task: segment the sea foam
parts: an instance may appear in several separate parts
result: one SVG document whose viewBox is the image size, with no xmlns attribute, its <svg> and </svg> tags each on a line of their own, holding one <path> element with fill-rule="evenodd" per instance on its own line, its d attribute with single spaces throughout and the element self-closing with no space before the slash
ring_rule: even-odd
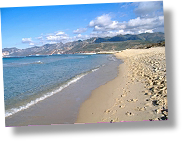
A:
<svg viewBox="0 0 184 143">
<path fill-rule="evenodd" d="M 77 82 L 79 80 L 88 74 L 88 73 L 97 71 L 99 68 L 100 67 L 96 68 L 95 68 L 89 71 L 78 75 L 71 79 L 61 86 L 55 90 L 52 91 L 47 93 L 40 97 L 35 99 L 36 100 L 31 101 L 28 103 L 24 105 L 17 107 L 19 108 L 14 108 L 6 110 L 5 113 L 5 117 L 8 117 L 20 111 L 27 109 L 40 101 L 41 101 L 61 91 L 65 88 L 72 84 L 73 83 Z"/>
</svg>

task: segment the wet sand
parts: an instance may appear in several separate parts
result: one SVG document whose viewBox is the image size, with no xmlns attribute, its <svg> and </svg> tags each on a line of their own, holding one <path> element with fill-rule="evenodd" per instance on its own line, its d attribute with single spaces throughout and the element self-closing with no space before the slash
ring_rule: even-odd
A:
<svg viewBox="0 0 184 143">
<path fill-rule="evenodd" d="M 119 73 L 117 77 L 113 80 L 101 86 L 94 90 L 89 98 L 81 105 L 78 117 L 76 123 L 97 123 L 106 122 L 110 123 L 115 122 L 138 121 L 168 120 L 167 90 L 166 69 L 165 47 L 155 47 L 157 48 L 143 49 L 128 49 L 116 54 L 116 57 L 123 60 L 125 62 L 119 66 Z"/>
<path fill-rule="evenodd" d="M 18 126 L 39 125 L 43 125 L 64 124 L 74 124 L 77 118 L 80 106 L 84 101 L 88 99 L 92 91 L 101 85 L 102 85 L 112 80 L 116 77 L 118 73 L 117 69 L 119 65 L 122 62 L 114 57 L 107 65 L 101 67 L 97 70 L 86 75 L 76 82 L 65 88 L 61 91 L 41 101 L 40 101 L 27 109 L 21 111 L 11 116 L 5 118 L 6 126 Z"/>
</svg>

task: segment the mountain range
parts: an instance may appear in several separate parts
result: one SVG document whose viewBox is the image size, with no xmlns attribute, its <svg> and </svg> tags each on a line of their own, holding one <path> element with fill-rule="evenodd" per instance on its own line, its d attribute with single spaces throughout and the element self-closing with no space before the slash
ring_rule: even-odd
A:
<svg viewBox="0 0 184 143">
<path fill-rule="evenodd" d="M 3 57 L 16 56 L 23 56 L 44 55 L 63 54 L 84 53 L 94 52 L 109 51 L 118 51 L 123 50 L 129 48 L 134 48 L 135 46 L 144 45 L 162 42 L 166 40 L 165 39 L 164 33 L 158 32 L 154 33 L 144 33 L 136 35 L 127 34 L 125 35 L 119 35 L 112 37 L 104 37 L 106 38 L 95 37 L 85 40 L 81 40 L 70 42 L 64 44 L 61 42 L 54 44 L 46 44 L 42 46 L 36 46 L 24 49 L 19 49 L 15 47 L 9 48 L 3 48 L 2 51 Z"/>
</svg>

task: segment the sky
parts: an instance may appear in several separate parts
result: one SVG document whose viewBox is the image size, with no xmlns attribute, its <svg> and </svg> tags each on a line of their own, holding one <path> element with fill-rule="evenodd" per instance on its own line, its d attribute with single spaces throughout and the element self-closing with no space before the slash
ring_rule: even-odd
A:
<svg viewBox="0 0 184 143">
<path fill-rule="evenodd" d="M 30 27 L 29 22 L 24 21 L 19 19 L 19 21 L 14 21 L 13 20 L 14 18 L 22 16 L 23 19 L 28 18 L 26 19 L 33 18 L 34 15 L 27 15 L 28 11 L 20 11 L 15 13 L 9 8 L 0 8 L 0 18 L 1 40 L 1 48 L 8 47 L 13 47 L 15 46 L 19 48 L 25 48 L 30 47 L 30 43 L 38 43 L 42 40 L 34 39 L 42 36 L 45 42 L 51 42 L 46 40 L 46 34 L 54 34 L 59 31 L 65 32 L 70 37 L 78 35 L 73 33 L 74 30 L 77 30 L 77 28 L 84 28 L 88 27 L 87 31 L 80 35 L 89 35 L 95 28 L 88 28 L 90 22 L 96 18 L 105 14 L 112 14 L 112 13 L 116 15 L 118 13 L 113 13 L 112 8 L 107 11 L 102 11 L 98 13 L 94 9 L 91 13 L 92 17 L 90 19 L 89 12 L 87 17 L 82 17 L 80 25 L 75 25 L 76 28 L 68 27 L 65 30 L 61 25 L 58 29 L 54 27 L 46 27 L 49 25 L 46 25 L 48 21 L 40 26 L 35 23 L 34 22 L 35 26 L 39 26 L 34 32 L 28 33 Z M 183 23 L 183 9 L 182 0 L 164 0 L 164 2 L 175 5 L 178 11 L 178 28 L 180 36 L 179 44 L 180 49 L 179 56 L 182 63 L 183 51 L 183 46 L 182 42 L 184 37 L 182 32 L 184 23 Z M 124 13 L 123 18 L 117 15 L 116 17 L 112 17 L 111 20 L 120 22 L 124 21 L 128 21 L 131 19 L 135 19 L 139 17 L 134 10 L 137 7 L 133 7 L 129 2 L 121 5 L 127 5 L 127 7 L 122 6 L 122 7 L 126 8 Z M 110 141 L 110 140 L 114 142 L 119 141 L 139 142 L 140 141 L 145 143 L 149 140 L 149 142 L 155 142 L 154 140 L 150 140 L 151 136 L 145 136 L 142 138 L 120 138 L 122 137 L 114 138 L 95 138 L 95 141 L 100 142 L 106 141 Z M 179 133 L 172 136 L 161 136 L 157 135 L 156 138 L 161 141 L 169 141 L 173 140 L 174 141 L 182 137 L 183 133 L 181 132 L 184 130 L 180 130 Z M 0 1 L 0 6 L 5 3 L 6 5 L 11 6 L 16 4 L 23 5 L 28 5 L 27 1 L 25 1 L 18 3 L 21 0 L 13 0 L 10 4 L 10 0 Z M 7 133 L 6 129 L 1 128 L 2 133 L 3 141 L 7 138 Z M 35 16 L 38 16 L 43 20 L 43 16 L 47 19 L 52 18 L 47 15 L 38 15 L 41 14 L 37 12 Z M 24 38 L 31 38 L 31 42 L 23 43 L 22 40 Z M 55 0 L 49 1 L 43 0 L 44 5 L 47 2 L 53 4 Z M 3 119 L 4 112 L 4 108 L 1 108 L 1 114 Z M 41 3 L 37 2 L 42 0 L 37 0 L 33 3 L 38 5 Z M 80 140 L 81 143 L 85 143 L 87 140 Z M 103 0 L 91 0 L 91 2 L 101 1 Z M 1 97 L 1 103 L 2 107 L 4 102 Z M 62 1 L 61 3 L 68 2 L 72 0 Z M 121 6 L 119 6 L 119 11 L 122 11 Z M 2 127 L 4 127 L 4 122 L 1 122 Z M 132 12 L 128 11 L 132 6 Z M 80 0 L 74 1 L 78 3 L 82 0 Z M 67 23 L 65 19 L 62 24 Z M 48 11 L 42 13 L 48 14 L 49 9 Z M 183 78 L 183 74 L 180 75 L 182 80 Z M 181 86 L 184 85 L 182 81 L 181 79 Z M 182 64 L 181 65 L 181 73 L 183 73 L 182 70 Z M 3 85 L 2 82 L 2 75 L 1 78 L 1 85 Z M 3 91 L 3 86 L 1 86 L 1 91 Z M 132 17 L 129 17 L 130 13 L 132 14 Z M 88 0 L 83 0 L 84 3 Z M 109 0 L 112 1 L 119 1 L 117 0 Z M 34 1 L 35 0 L 31 0 L 30 3 Z M 24 27 L 19 26 L 22 24 Z M 7 20 L 9 15 L 9 21 Z M 18 24 L 16 24 L 20 21 L 22 21 Z M 125 31 L 127 29 L 121 29 Z M 58 140 L 54 141 L 58 143 Z M 88 140 L 92 142 L 94 140 Z M 81 14 L 78 18 L 80 19 Z M 50 10 L 50 15 L 52 12 Z M 67 13 L 64 12 L 66 16 Z M 157 17 L 160 15 L 158 13 Z M 10 17 L 12 20 L 10 21 Z M 10 22 L 13 21 L 14 23 Z M 84 14 L 86 13 L 81 13 Z M 23 24 L 28 24 L 26 25 Z"/>
<path fill-rule="evenodd" d="M 16 47 L 20 49 L 23 49 L 35 46 L 40 46 L 45 44 L 49 44 L 61 42 L 65 43 L 74 41 L 79 40 L 83 40 L 88 39 L 92 37 L 110 37 L 115 36 L 121 34 L 123 35 L 128 34 L 137 34 L 149 32 L 149 33 L 158 32 L 164 32 L 164 24 L 163 5 L 163 1 L 151 1 L 147 2 L 136 2 L 114 3 L 71 5 L 44 6 L 26 7 L 1 8 L 1 24 L 2 44 L 2 48 L 7 48 Z"/>
</svg>

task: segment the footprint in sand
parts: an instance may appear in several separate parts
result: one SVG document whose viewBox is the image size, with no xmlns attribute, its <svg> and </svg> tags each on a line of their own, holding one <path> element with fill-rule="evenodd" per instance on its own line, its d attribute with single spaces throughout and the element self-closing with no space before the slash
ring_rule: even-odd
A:
<svg viewBox="0 0 184 143">
<path fill-rule="evenodd" d="M 104 111 L 106 113 L 110 113 L 112 111 L 108 109 Z"/>
<path fill-rule="evenodd" d="M 137 99 L 131 99 L 127 100 L 127 102 L 137 102 L 139 100 Z"/>
<path fill-rule="evenodd" d="M 115 119 L 111 119 L 110 122 L 111 123 L 115 122 L 119 122 L 119 118 L 117 116 Z"/>
<path fill-rule="evenodd" d="M 113 115 L 117 113 L 117 110 L 113 110 L 111 115 Z"/>
<path fill-rule="evenodd" d="M 120 105 L 119 108 L 125 108 L 125 105 Z"/>
<path fill-rule="evenodd" d="M 116 110 L 112 110 L 108 109 L 103 112 L 107 113 L 111 113 L 112 115 L 116 113 L 118 111 Z"/>
<path fill-rule="evenodd" d="M 126 97 L 128 95 L 125 94 L 123 94 L 119 96 L 123 97 Z"/>
<path fill-rule="evenodd" d="M 114 100 L 117 102 L 121 102 L 121 99 L 117 98 Z"/>
<path fill-rule="evenodd" d="M 134 110 L 139 111 L 145 111 L 146 109 L 146 107 L 138 107 Z"/>
<path fill-rule="evenodd" d="M 132 116 L 135 115 L 131 112 L 126 112 L 125 114 L 128 116 Z"/>
</svg>

